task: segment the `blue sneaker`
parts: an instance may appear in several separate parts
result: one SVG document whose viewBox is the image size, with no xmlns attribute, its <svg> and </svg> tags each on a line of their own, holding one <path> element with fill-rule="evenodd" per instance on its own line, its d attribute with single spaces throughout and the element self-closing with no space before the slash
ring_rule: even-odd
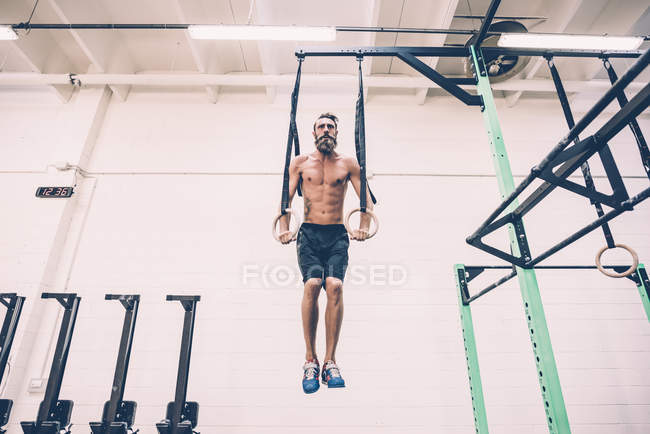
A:
<svg viewBox="0 0 650 434">
<path fill-rule="evenodd" d="M 323 369 L 322 376 L 322 383 L 327 384 L 328 388 L 341 388 L 345 387 L 345 382 L 341 376 L 339 369 L 335 362 L 331 360 L 325 362 Z"/>
<path fill-rule="evenodd" d="M 303 366 L 304 373 L 302 383 L 303 391 L 307 394 L 313 393 L 317 391 L 320 387 L 318 379 L 319 375 L 320 368 L 317 360 L 307 360 Z"/>
</svg>

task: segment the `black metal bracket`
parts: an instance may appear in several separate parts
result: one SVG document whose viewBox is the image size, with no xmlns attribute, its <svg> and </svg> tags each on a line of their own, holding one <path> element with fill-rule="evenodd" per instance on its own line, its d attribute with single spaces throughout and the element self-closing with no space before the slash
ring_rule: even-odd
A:
<svg viewBox="0 0 650 434">
<path fill-rule="evenodd" d="M 20 422 L 24 434 L 70 434 L 70 420 L 74 402 L 70 400 L 57 400 L 47 413 L 47 420 L 32 422 Z M 42 401 L 39 407 L 39 415 L 46 410 L 45 401 Z"/>
<path fill-rule="evenodd" d="M 196 310 L 196 306 L 202 297 L 198 296 L 173 295 L 166 295 L 166 301 L 179 301 L 185 311 L 182 335 L 175 395 L 175 400 L 168 403 L 166 413 L 165 419 L 156 424 L 159 434 L 191 434 L 198 423 L 198 414 L 199 404 L 196 402 L 190 402 L 186 401 L 193 334 Z"/>
<path fill-rule="evenodd" d="M 460 287 L 460 293 L 463 306 L 464 305 L 469 305 L 469 299 L 470 297 L 468 287 L 468 283 L 472 278 L 481 273 L 483 269 L 477 272 L 474 276 L 470 277 L 466 276 L 466 273 L 462 269 L 458 269 L 457 272 L 458 276 L 458 280 Z"/>
<path fill-rule="evenodd" d="M 70 400 L 58 400 L 59 395 L 75 325 L 79 305 L 81 298 L 75 293 L 42 293 L 41 298 L 46 299 L 56 299 L 65 309 L 49 376 L 44 398 L 39 407 L 36 421 L 30 422 L 21 422 L 21 426 L 25 434 L 56 434 L 69 432 L 70 419 L 74 403 Z"/>
<path fill-rule="evenodd" d="M 638 268 L 636 273 L 632 275 L 637 279 L 632 279 L 638 287 L 639 286 L 644 285 L 648 297 L 650 300 L 650 280 L 648 276 L 647 272 L 645 268 Z"/>
<path fill-rule="evenodd" d="M 180 422 L 177 424 L 178 428 L 177 434 L 183 434 L 184 432 L 191 433 L 198 423 L 198 416 L 199 404 L 196 402 L 190 401 L 185 403 L 182 410 Z M 173 434 L 171 421 L 173 417 L 175 409 L 175 402 L 169 402 L 166 411 L 166 419 L 156 424 L 157 427 L 160 434 L 164 434 L 166 433 Z"/>
<path fill-rule="evenodd" d="M 107 401 L 104 406 L 102 422 L 90 422 L 90 425 L 92 434 L 125 434 L 137 432 L 132 429 L 134 421 L 137 404 L 133 401 L 120 401 L 118 404 L 113 421 L 108 422 L 108 416 L 110 404 L 110 401 Z"/>
<path fill-rule="evenodd" d="M 474 106 L 482 105 L 482 100 L 480 96 L 470 94 L 455 83 L 438 72 L 420 60 L 412 54 L 405 51 L 401 51 L 397 53 L 397 57 L 404 62 L 423 75 L 428 78 L 455 97 L 467 105 Z"/>
<path fill-rule="evenodd" d="M 513 223 L 517 243 L 520 255 L 525 261 L 529 261 L 531 257 L 531 254 L 526 235 L 522 219 L 515 216 Z"/>
<path fill-rule="evenodd" d="M 612 156 L 607 143 L 598 143 L 593 135 L 569 147 L 559 154 L 545 170 L 541 171 L 539 177 L 547 182 L 540 187 L 531 197 L 535 202 L 531 206 L 531 200 L 517 210 L 519 214 L 526 211 L 553 190 L 549 188 L 549 184 L 555 187 L 560 187 L 587 198 L 593 203 L 602 203 L 614 208 L 623 201 L 629 198 L 620 173 Z M 600 156 L 613 192 L 609 195 L 568 180 L 567 177 L 586 163 L 597 151 Z M 560 164 L 562 165 L 554 173 L 553 169 Z"/>
<path fill-rule="evenodd" d="M 201 296 L 195 296 L 173 295 L 167 295 L 166 298 L 167 301 L 180 301 L 185 311 L 189 311 L 194 310 L 196 306 L 196 302 L 200 301 Z"/>
<path fill-rule="evenodd" d="M 72 309 L 75 299 L 79 299 L 76 293 L 42 293 L 41 296 L 42 299 L 55 299 L 67 310 Z"/>
<path fill-rule="evenodd" d="M 121 304 L 125 307 L 126 310 L 133 310 L 135 306 L 140 300 L 140 295 L 127 295 L 109 294 L 105 294 L 105 300 L 119 300 Z"/>
<path fill-rule="evenodd" d="M 105 300 L 118 300 L 125 309 L 125 313 L 112 388 L 110 398 L 104 405 L 101 422 L 89 422 L 93 434 L 125 434 L 132 429 L 134 422 L 137 405 L 136 401 L 124 401 L 123 399 L 132 345 L 140 299 L 140 295 L 129 295 L 105 294 Z"/>
</svg>

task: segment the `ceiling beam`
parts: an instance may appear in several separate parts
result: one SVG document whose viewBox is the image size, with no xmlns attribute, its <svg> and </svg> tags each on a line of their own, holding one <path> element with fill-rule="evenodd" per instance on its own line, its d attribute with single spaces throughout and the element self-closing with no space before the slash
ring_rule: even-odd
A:
<svg viewBox="0 0 650 434">
<path fill-rule="evenodd" d="M 367 20 L 368 18 L 367 25 L 371 27 L 378 27 L 382 5 L 382 0 L 371 0 L 371 5 L 368 9 Z M 370 76 L 372 72 L 372 68 L 374 57 L 368 57 L 364 59 L 362 67 L 364 79 L 363 93 L 364 93 L 364 101 L 367 101 L 368 93 L 368 87 L 364 78 Z M 375 46 L 377 34 L 376 32 L 368 32 L 363 42 L 369 46 Z"/>
<path fill-rule="evenodd" d="M 47 32 L 40 31 L 38 32 L 30 32 L 30 34 L 10 42 L 15 52 L 29 67 L 33 72 L 49 74 L 68 73 L 75 70 L 73 65 L 65 54 Z M 67 85 L 51 84 L 49 87 L 60 101 L 64 103 L 69 100 L 74 90 L 73 86 Z"/>
<path fill-rule="evenodd" d="M 447 0 L 443 7 L 440 8 L 440 14 L 435 15 L 432 20 L 428 23 L 428 27 L 449 29 L 453 20 L 455 12 L 456 12 L 459 0 Z M 433 34 L 428 36 L 427 45 L 434 46 L 443 46 L 448 35 L 442 34 Z M 415 91 L 415 100 L 416 104 L 420 105 L 424 104 L 428 90 L 428 87 L 424 88 L 420 88 Z M 432 58 L 428 58 L 424 61 L 433 69 L 435 69 L 440 58 L 438 57 L 434 57 Z"/>
<path fill-rule="evenodd" d="M 296 78 L 293 74 L 234 73 L 224 74 L 176 73 L 172 74 L 158 73 L 139 73 L 137 74 L 80 74 L 75 77 L 86 85 L 124 85 L 147 86 L 233 86 L 242 87 L 291 86 Z M 425 77 L 391 74 L 385 75 L 370 76 L 364 79 L 364 84 L 371 88 L 400 88 L 404 89 L 439 88 Z M 11 73 L 0 73 L 0 86 L 66 85 L 70 87 L 68 74 Z M 357 82 L 357 77 L 349 74 L 326 74 L 302 73 L 301 86 L 305 88 L 336 88 L 342 86 L 354 86 Z M 547 79 L 514 79 L 492 84 L 493 90 L 515 91 L 555 92 L 554 81 Z M 565 80 L 563 84 L 567 92 L 585 92 L 610 89 L 611 85 L 608 79 L 597 79 L 588 81 Z M 647 83 L 633 82 L 627 87 L 631 91 L 638 91 Z M 460 85 L 465 89 L 475 89 L 473 85 Z"/>
<path fill-rule="evenodd" d="M 610 0 L 608 4 L 604 7 L 594 22 L 586 29 L 589 34 L 603 34 L 607 33 L 615 35 L 625 35 L 630 34 L 638 20 L 644 13 L 648 7 L 648 0 L 629 0 L 625 2 L 625 7 L 621 7 L 621 3 Z M 604 71 L 603 62 L 599 59 L 585 64 L 581 76 L 584 80 L 591 80 L 598 74 Z M 618 72 L 620 76 L 625 71 L 621 70 Z M 576 95 L 575 98 L 580 98 L 580 95 Z"/>
<path fill-rule="evenodd" d="M 22 67 L 26 67 L 33 72 L 59 74 L 68 74 L 77 70 L 74 63 L 59 44 L 50 30 L 33 31 L 28 32 L 22 30 L 17 40 L 7 42 L 7 46 L 11 47 L 11 51 L 21 60 Z M 60 102 L 66 103 L 71 98 L 74 88 L 69 79 L 66 85 L 53 84 L 48 87 Z M 13 13 L 27 17 L 35 4 L 27 0 L 21 0 L 16 2 L 10 2 L 9 6 L 14 8 Z M 46 2 L 38 8 L 30 19 L 36 20 L 51 19 L 53 14 Z"/>
<path fill-rule="evenodd" d="M 570 24 L 583 4 L 584 0 L 551 0 L 543 6 L 550 12 L 554 12 L 548 14 L 549 18 L 534 28 L 533 32 L 564 33 Z M 536 57 L 526 68 L 523 75 L 524 79 L 532 79 L 547 61 L 542 57 Z M 509 107 L 513 107 L 522 95 L 523 91 L 505 92 L 506 103 Z"/>
<path fill-rule="evenodd" d="M 70 33 L 90 62 L 93 72 L 126 74 L 135 72 L 135 67 L 117 32 L 85 30 L 71 30 Z M 105 19 L 107 14 L 98 2 L 92 2 L 72 0 L 50 0 L 50 4 L 56 14 L 63 24 L 68 24 L 82 22 L 100 22 Z M 129 85 L 110 85 L 112 92 L 122 101 L 126 100 L 130 89 Z"/>
<path fill-rule="evenodd" d="M 279 60 L 274 55 L 273 47 L 274 43 L 269 41 L 259 40 L 255 42 L 257 48 L 262 74 L 276 75 L 280 73 L 281 67 Z M 272 2 L 258 2 L 251 0 L 251 6 L 254 7 L 251 24 L 262 24 L 272 23 L 277 13 L 274 9 Z M 266 85 L 265 89 L 267 101 L 270 105 L 274 102 L 277 95 L 277 86 L 273 85 Z"/>
<path fill-rule="evenodd" d="M 197 70 L 201 73 L 220 73 L 224 72 L 219 63 L 213 59 L 217 58 L 211 51 L 211 46 L 209 41 L 198 41 L 191 38 L 187 29 L 184 33 L 192 54 Z M 205 18 L 205 12 L 199 0 L 173 0 L 173 5 L 180 22 L 202 22 Z M 205 88 L 208 98 L 211 103 L 217 103 L 220 89 L 218 85 L 207 85 Z M 209 59 L 213 60 L 210 63 Z"/>
</svg>

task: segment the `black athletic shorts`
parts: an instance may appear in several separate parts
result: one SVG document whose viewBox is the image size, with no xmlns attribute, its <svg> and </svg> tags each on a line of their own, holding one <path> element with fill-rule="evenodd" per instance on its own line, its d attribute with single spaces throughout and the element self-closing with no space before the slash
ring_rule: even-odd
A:
<svg viewBox="0 0 650 434">
<path fill-rule="evenodd" d="M 304 282 L 311 278 L 318 278 L 323 279 L 323 287 L 325 287 L 325 278 L 334 277 L 343 281 L 348 263 L 348 257 L 349 237 L 343 224 L 322 225 L 310 223 L 302 223 L 297 236 L 297 251 L 298 261 Z"/>
</svg>

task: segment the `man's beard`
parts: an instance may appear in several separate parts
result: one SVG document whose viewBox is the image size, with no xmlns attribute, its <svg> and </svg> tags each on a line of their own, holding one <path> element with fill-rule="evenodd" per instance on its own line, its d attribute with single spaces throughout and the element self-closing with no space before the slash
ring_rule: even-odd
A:
<svg viewBox="0 0 650 434">
<path fill-rule="evenodd" d="M 320 136 L 316 141 L 316 146 L 319 151 L 325 154 L 329 154 L 336 148 L 337 144 L 336 138 L 328 135 Z"/>
</svg>

